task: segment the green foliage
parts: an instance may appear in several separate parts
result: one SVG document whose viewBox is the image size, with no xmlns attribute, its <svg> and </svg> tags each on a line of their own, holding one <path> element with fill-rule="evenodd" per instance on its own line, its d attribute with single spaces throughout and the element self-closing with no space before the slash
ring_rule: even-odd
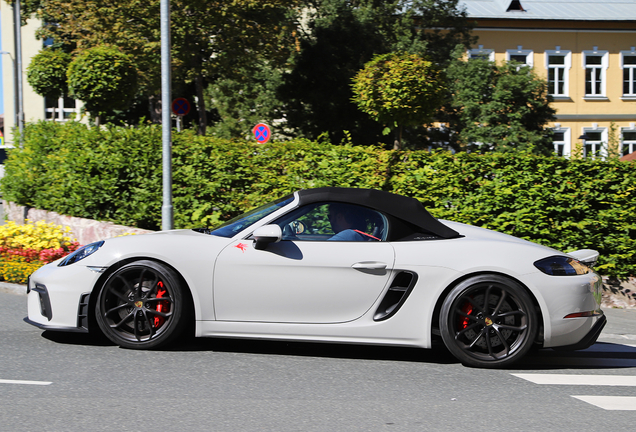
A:
<svg viewBox="0 0 636 432">
<path fill-rule="evenodd" d="M 388 1 L 366 0 L 315 0 L 308 18 L 309 32 L 298 34 L 300 51 L 293 59 L 292 68 L 283 76 L 284 82 L 279 91 L 279 97 L 285 108 L 287 124 L 296 136 L 302 136 L 314 140 L 327 131 L 331 142 L 337 143 L 343 139 L 343 131 L 349 131 L 355 142 L 361 144 L 374 144 L 388 141 L 382 134 L 383 128 L 358 109 L 352 101 L 351 80 L 375 55 L 398 51 L 424 55 L 443 68 L 451 58 L 450 54 L 458 43 L 469 45 L 474 41 L 470 34 L 471 24 L 458 6 L 458 0 L 398 0 Z"/>
<path fill-rule="evenodd" d="M 353 100 L 361 110 L 388 128 L 396 127 L 401 129 L 406 126 L 417 126 L 429 122 L 442 104 L 445 96 L 442 72 L 430 62 L 416 54 L 409 54 L 403 52 L 377 55 L 354 77 L 352 86 L 354 94 Z M 401 132 L 398 141 L 398 149 L 401 143 Z"/>
<path fill-rule="evenodd" d="M 171 0 L 171 50 L 174 90 L 191 85 L 193 93 L 180 95 L 192 100 L 195 95 L 199 102 L 197 108 L 200 131 L 204 133 L 207 123 L 204 89 L 219 77 L 232 77 L 241 67 L 263 58 L 281 65 L 287 59 L 294 45 L 293 35 L 295 28 L 294 16 L 297 10 L 299 0 Z M 48 0 L 41 5 L 40 16 L 45 23 L 57 23 L 53 25 L 44 24 L 39 33 L 43 37 L 50 37 L 69 46 L 76 46 L 81 51 L 105 44 L 116 46 L 121 52 L 130 55 L 140 73 L 140 91 L 147 97 L 160 95 L 160 46 L 161 42 L 159 0 Z"/>
<path fill-rule="evenodd" d="M 96 117 L 102 112 L 127 106 L 134 96 L 137 88 L 137 73 L 134 63 L 131 58 L 115 47 L 103 45 L 88 49 L 77 55 L 70 64 L 67 72 L 69 89 L 72 96 L 84 102 L 87 110 Z"/>
<path fill-rule="evenodd" d="M 27 70 L 27 80 L 29 84 L 37 94 L 46 98 L 57 99 L 68 93 L 67 78 L 67 72 L 71 59 L 70 55 L 60 50 L 44 48 L 37 55 L 32 58 Z"/>
<path fill-rule="evenodd" d="M 234 78 L 221 78 L 206 89 L 207 106 L 216 108 L 221 120 L 214 126 L 213 135 L 222 138 L 246 138 L 250 136 L 255 125 L 262 122 L 267 123 L 272 129 L 273 135 L 277 135 L 277 120 L 284 117 L 278 100 L 276 96 L 276 89 L 280 85 L 282 73 L 281 71 L 266 64 L 258 64 L 253 67 L 242 68 L 240 75 Z"/>
<path fill-rule="evenodd" d="M 461 148 L 477 148 L 481 151 L 515 152 L 520 150 L 536 154 L 550 155 L 553 151 L 551 130 L 545 128 L 549 121 L 554 120 L 555 111 L 549 104 L 552 100 L 548 94 L 546 79 L 539 78 L 530 68 L 509 62 L 498 66 L 491 62 L 479 59 L 462 60 L 463 46 L 453 54 L 458 58 L 447 69 L 450 89 L 453 96 L 451 105 L 447 110 L 450 129 L 454 131 Z"/>
<path fill-rule="evenodd" d="M 336 145 L 299 140 L 260 144 L 244 141 L 232 141 L 195 135 L 192 130 L 173 134 L 173 200 L 175 225 L 182 228 L 212 226 L 256 206 L 299 189 L 326 186 L 373 188 L 416 197 L 437 217 L 493 229 L 566 251 L 584 248 L 597 249 L 601 254 L 598 269 L 602 274 L 621 278 L 636 274 L 636 213 L 633 208 L 636 191 L 636 164 L 610 160 L 570 159 L 514 153 L 477 154 L 415 151 L 388 151 L 375 147 Z M 73 122 L 62 124 L 43 122 L 26 125 L 23 149 L 10 149 L 2 185 L 3 197 L 10 201 L 67 214 L 157 230 L 161 220 L 161 134 L 159 126 L 143 126 L 136 129 L 116 127 L 88 129 L 85 125 Z"/>
</svg>

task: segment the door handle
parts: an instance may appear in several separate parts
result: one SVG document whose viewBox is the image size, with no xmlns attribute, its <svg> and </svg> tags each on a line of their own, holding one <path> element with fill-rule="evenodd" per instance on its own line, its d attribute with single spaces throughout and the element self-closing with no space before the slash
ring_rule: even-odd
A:
<svg viewBox="0 0 636 432">
<path fill-rule="evenodd" d="M 364 261 L 366 262 L 362 262 L 354 263 L 351 267 L 355 269 L 377 270 L 383 270 L 387 268 L 387 264 L 385 263 L 373 261 Z"/>
</svg>

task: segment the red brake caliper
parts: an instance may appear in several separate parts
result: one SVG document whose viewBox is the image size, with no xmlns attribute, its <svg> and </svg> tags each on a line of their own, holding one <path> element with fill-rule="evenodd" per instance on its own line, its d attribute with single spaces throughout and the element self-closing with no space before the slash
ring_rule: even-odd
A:
<svg viewBox="0 0 636 432">
<path fill-rule="evenodd" d="M 159 281 L 157 285 L 158 286 L 156 298 L 163 298 L 167 292 L 164 288 L 162 281 Z M 169 306 L 167 301 L 160 301 L 162 302 L 157 302 L 156 311 L 159 312 L 166 312 Z M 156 316 L 154 318 L 154 327 L 157 328 L 161 326 L 165 321 L 164 317 Z"/>
<path fill-rule="evenodd" d="M 467 315 L 471 314 L 473 310 L 473 306 L 470 302 L 466 302 L 462 308 L 462 312 L 463 312 Z M 462 330 L 467 328 L 469 324 L 470 320 L 468 317 L 462 317 L 460 323 L 460 329 Z"/>
</svg>

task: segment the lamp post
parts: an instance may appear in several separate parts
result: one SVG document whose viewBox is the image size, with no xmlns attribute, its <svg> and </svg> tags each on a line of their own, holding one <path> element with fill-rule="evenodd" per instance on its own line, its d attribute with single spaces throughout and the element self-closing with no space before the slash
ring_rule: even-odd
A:
<svg viewBox="0 0 636 432">
<path fill-rule="evenodd" d="M 162 168 L 163 192 L 162 215 L 162 230 L 170 230 L 174 228 L 173 221 L 172 190 L 171 142 L 171 46 L 170 23 L 170 4 L 169 0 L 161 0 L 160 7 L 161 47 L 161 72 L 162 100 Z"/>
<path fill-rule="evenodd" d="M 23 104 L 22 72 L 21 28 L 21 19 L 20 0 L 16 0 L 13 6 L 14 16 L 14 28 L 15 61 L 15 68 L 14 66 L 16 89 L 17 93 L 16 98 L 17 103 L 16 110 L 16 121 L 19 131 L 19 143 L 22 148 L 22 140 L 24 119 Z"/>
</svg>

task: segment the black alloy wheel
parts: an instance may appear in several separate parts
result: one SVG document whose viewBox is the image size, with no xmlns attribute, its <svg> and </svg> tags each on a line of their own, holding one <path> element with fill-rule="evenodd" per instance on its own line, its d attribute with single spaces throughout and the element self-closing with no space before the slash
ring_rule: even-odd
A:
<svg viewBox="0 0 636 432">
<path fill-rule="evenodd" d="M 523 357 L 532 346 L 537 333 L 538 325 L 533 303 L 525 288 L 515 281 L 499 275 L 479 275 L 464 280 L 454 288 L 445 299 L 440 312 L 440 330 L 445 345 L 453 355 L 465 365 L 484 368 L 498 368 L 508 366 Z"/>
<path fill-rule="evenodd" d="M 178 277 L 174 271 L 166 266 L 153 261 L 144 260 L 130 263 L 122 267 L 109 276 L 99 293 L 96 306 L 96 316 L 99 327 L 110 340 L 122 347 L 136 349 L 151 349 L 166 345 L 182 332 L 186 324 L 184 292 Z"/>
</svg>

